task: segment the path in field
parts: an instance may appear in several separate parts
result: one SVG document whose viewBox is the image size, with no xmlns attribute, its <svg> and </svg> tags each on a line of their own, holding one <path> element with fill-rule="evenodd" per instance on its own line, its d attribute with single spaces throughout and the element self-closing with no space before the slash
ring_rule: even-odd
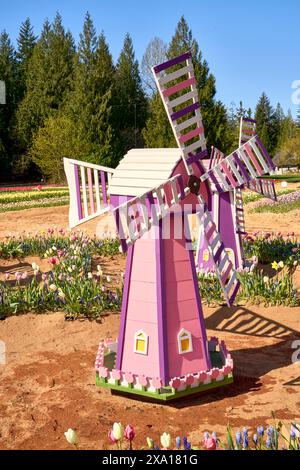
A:
<svg viewBox="0 0 300 470">
<path fill-rule="evenodd" d="M 64 228 L 68 230 L 68 206 L 59 206 L 61 207 L 39 208 L 28 209 L 20 211 L 10 212 L 0 214 L 0 239 L 9 233 L 16 234 L 25 231 L 29 231 L 33 232 L 46 230 L 50 227 Z M 245 208 L 246 230 L 253 232 L 257 230 L 272 231 L 276 232 L 280 231 L 284 234 L 293 231 L 300 237 L 300 210 L 298 209 L 285 214 L 259 213 L 252 214 L 247 211 L 251 204 Z M 115 233 L 115 226 L 113 218 L 111 214 L 106 214 L 78 227 L 87 231 L 93 237 L 96 233 L 103 237 L 103 232 L 107 232 Z"/>
</svg>

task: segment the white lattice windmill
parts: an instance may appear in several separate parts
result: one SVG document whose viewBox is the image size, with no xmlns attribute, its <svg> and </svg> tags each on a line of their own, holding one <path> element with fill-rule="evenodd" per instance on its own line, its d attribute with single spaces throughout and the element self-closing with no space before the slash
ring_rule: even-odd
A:
<svg viewBox="0 0 300 470">
<path fill-rule="evenodd" d="M 224 343 L 214 338 L 207 340 L 194 258 L 189 232 L 188 215 L 196 212 L 204 229 L 204 234 L 227 304 L 231 305 L 240 286 L 234 267 L 228 256 L 208 210 L 212 184 L 220 193 L 232 191 L 232 187 L 242 186 L 250 180 L 254 163 L 260 166 L 263 172 L 269 171 L 270 159 L 260 141 L 256 136 L 207 172 L 202 165 L 202 158 L 207 155 L 204 133 L 191 56 L 188 52 L 154 68 L 155 79 L 178 144 L 178 149 L 136 149 L 128 152 L 115 170 L 94 167 L 94 183 L 99 186 L 98 171 L 113 173 L 109 185 L 110 200 L 123 250 L 128 251 L 119 335 L 117 343 L 108 342 L 100 344 L 96 360 L 97 384 L 119 391 L 149 396 L 163 400 L 168 400 L 220 386 L 232 382 L 232 360 Z M 73 209 L 72 223 L 80 223 L 95 215 L 89 208 L 94 197 L 92 174 L 90 169 L 89 202 L 87 196 L 85 169 L 78 171 L 81 162 L 65 160 Z"/>
<path fill-rule="evenodd" d="M 251 178 L 248 183 L 242 186 L 232 187 L 231 191 L 224 193 L 219 193 L 212 185 L 211 204 L 211 208 L 210 213 L 224 243 L 227 252 L 236 269 L 244 267 L 245 263 L 243 248 L 243 236 L 246 235 L 242 193 L 243 189 L 249 189 L 275 201 L 276 195 L 274 182 L 268 179 L 262 178 L 263 171 L 254 159 L 251 171 Z M 200 228 L 198 239 L 196 258 L 196 263 L 200 271 L 214 271 L 213 261 L 210 257 L 206 241 Z M 239 145 L 247 144 L 249 140 L 256 136 L 256 120 L 241 117 L 240 124 Z M 226 158 L 224 153 L 213 147 L 212 148 L 210 159 L 202 162 L 206 169 L 212 168 Z M 271 169 L 275 167 L 269 163 L 267 166 Z M 247 150 L 251 152 L 251 147 Z"/>
</svg>

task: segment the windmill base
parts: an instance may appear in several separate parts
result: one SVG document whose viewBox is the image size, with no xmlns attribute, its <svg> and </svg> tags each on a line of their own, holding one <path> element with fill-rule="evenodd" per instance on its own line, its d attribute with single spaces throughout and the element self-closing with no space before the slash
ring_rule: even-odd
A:
<svg viewBox="0 0 300 470">
<path fill-rule="evenodd" d="M 117 348 L 117 344 L 110 341 L 100 343 L 96 361 L 96 385 L 102 387 L 109 388 L 114 392 L 129 395 L 136 395 L 137 397 L 165 402 L 212 390 L 229 384 L 233 382 L 233 375 L 232 371 L 233 365 L 232 359 L 226 348 L 225 343 L 214 337 L 208 342 L 208 346 L 212 367 L 210 370 L 188 375 L 184 377 L 176 377 L 170 380 L 169 385 L 163 386 L 159 378 L 152 379 L 144 376 L 138 376 L 115 369 L 115 364 Z"/>
</svg>

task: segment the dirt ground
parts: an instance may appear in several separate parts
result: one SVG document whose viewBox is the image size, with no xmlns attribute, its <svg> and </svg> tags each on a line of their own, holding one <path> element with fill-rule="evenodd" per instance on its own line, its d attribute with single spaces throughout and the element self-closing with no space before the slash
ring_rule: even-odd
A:
<svg viewBox="0 0 300 470">
<path fill-rule="evenodd" d="M 65 321 L 62 313 L 43 315 L 26 315 L 8 318 L 0 323 L 0 339 L 6 343 L 6 365 L 0 365 L 0 449 L 65 449 L 69 447 L 63 434 L 70 426 L 78 431 L 81 447 L 87 449 L 102 449 L 111 447 L 107 439 L 107 431 L 114 421 L 134 424 L 136 431 L 135 446 L 140 447 L 144 445 L 146 436 L 151 436 L 158 442 L 160 433 L 167 431 L 175 435 L 187 435 L 195 445 L 199 444 L 205 430 L 216 430 L 222 437 L 228 422 L 235 428 L 245 426 L 251 427 L 272 422 L 271 412 L 275 412 L 277 418 L 285 420 L 300 419 L 300 363 L 292 363 L 293 341 L 300 340 L 300 308 L 250 306 L 240 307 L 229 309 L 225 307 L 213 308 L 203 307 L 208 335 L 215 335 L 225 340 L 234 360 L 235 370 L 234 384 L 206 394 L 167 405 L 148 403 L 111 394 L 109 390 L 95 387 L 94 361 L 99 341 L 108 336 L 117 337 L 119 323 L 119 314 L 108 314 L 99 321 Z M 67 207 L 32 209 L 24 211 L 2 214 L 0 222 L 0 237 L 24 230 L 34 232 L 55 226 L 68 228 Z M 275 214 L 248 214 L 246 228 L 300 233 L 299 213 L 295 211 L 282 216 Z M 112 220 L 106 217 L 100 221 L 89 222 L 85 227 L 91 235 L 108 230 L 114 231 Z M 124 261 L 114 260 L 100 260 L 104 271 L 114 276 L 124 268 Z M 13 269 L 11 262 L 2 263 L 2 270 Z M 27 270 L 34 258 L 25 260 Z"/>
</svg>

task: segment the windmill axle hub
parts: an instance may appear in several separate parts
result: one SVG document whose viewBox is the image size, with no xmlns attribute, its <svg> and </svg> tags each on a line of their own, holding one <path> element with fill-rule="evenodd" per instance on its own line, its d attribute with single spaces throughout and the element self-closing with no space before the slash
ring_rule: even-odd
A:
<svg viewBox="0 0 300 470">
<path fill-rule="evenodd" d="M 200 178 L 194 175 L 191 175 L 189 178 L 188 182 L 188 186 L 192 194 L 198 195 L 200 187 Z"/>
</svg>

